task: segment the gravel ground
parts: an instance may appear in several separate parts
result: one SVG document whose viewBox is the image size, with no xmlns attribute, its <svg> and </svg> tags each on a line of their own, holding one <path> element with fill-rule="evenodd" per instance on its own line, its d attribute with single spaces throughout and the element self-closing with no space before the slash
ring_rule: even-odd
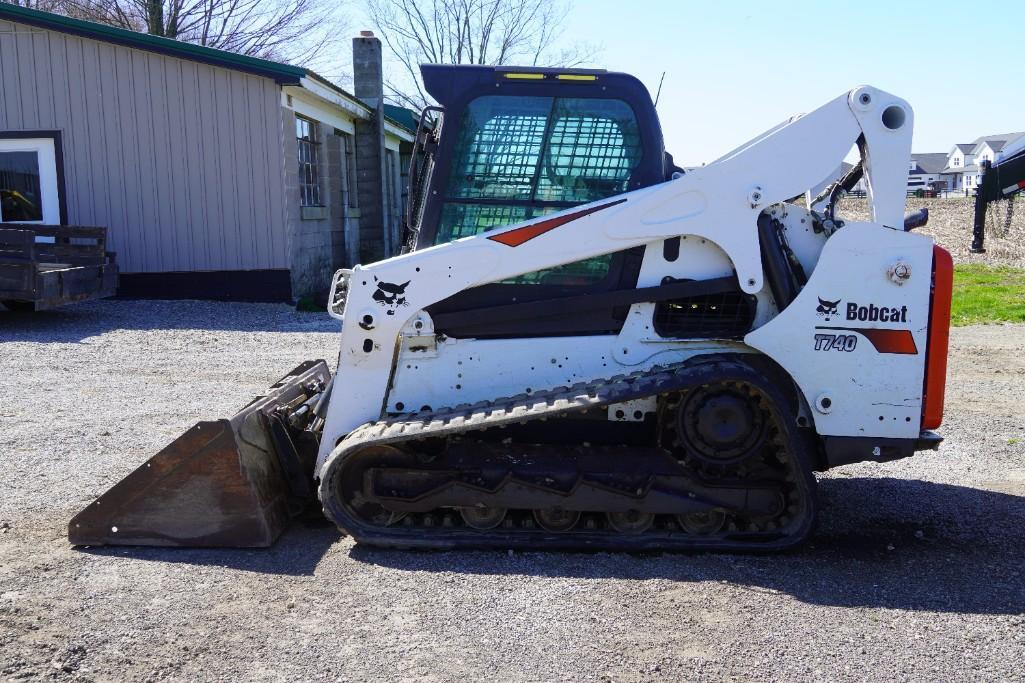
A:
<svg viewBox="0 0 1025 683">
<path fill-rule="evenodd" d="M 296 313 L 283 306 L 118 301 L 83 304 L 32 316 L 0 314 L 0 448 L 5 468 L 0 484 L 0 679 L 376 680 L 629 681 L 818 679 L 1021 680 L 1025 650 L 1025 407 L 1020 396 L 1025 373 L 1025 326 L 984 326 L 954 330 L 944 447 L 903 462 L 845 467 L 821 477 L 822 523 L 811 545 L 785 556 L 498 553 L 407 553 L 359 548 L 322 523 L 297 524 L 269 551 L 220 551 L 137 549 L 72 550 L 66 543 L 65 526 L 72 514 L 196 420 L 229 414 L 303 358 L 335 356 L 334 323 L 321 315 Z"/>
</svg>

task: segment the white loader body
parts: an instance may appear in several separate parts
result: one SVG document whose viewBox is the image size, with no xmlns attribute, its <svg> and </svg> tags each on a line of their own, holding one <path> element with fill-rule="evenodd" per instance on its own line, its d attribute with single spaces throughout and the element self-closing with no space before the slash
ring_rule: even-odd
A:
<svg viewBox="0 0 1025 683">
<path fill-rule="evenodd" d="M 332 312 L 343 321 L 337 375 L 318 457 L 318 469 L 342 437 L 360 425 L 390 413 L 432 409 L 556 387 L 722 351 L 766 354 L 786 369 L 798 385 L 819 435 L 915 438 L 920 433 L 933 252 L 933 240 L 903 231 L 906 161 L 911 151 L 912 109 L 903 99 L 863 86 L 762 135 L 715 162 L 667 182 L 521 224 L 435 246 L 341 273 L 334 283 L 347 289 Z M 646 246 L 638 287 L 657 285 L 666 277 L 701 280 L 735 273 L 742 290 L 759 298 L 757 326 L 741 342 L 661 338 L 651 327 L 651 303 L 635 303 L 619 335 L 517 339 L 437 339 L 426 307 L 466 288 L 639 245 Z M 873 223 L 851 223 L 832 234 L 812 232 L 812 216 L 803 208 L 782 203 L 815 185 L 834 169 L 861 136 Z M 779 315 L 765 278 L 756 225 L 760 213 L 775 205 L 792 249 L 811 278 L 794 302 Z M 858 319 L 860 308 L 906 311 L 900 321 Z M 685 239 L 675 262 L 664 260 L 662 242 L 679 236 Z M 402 287 L 399 297 L 375 295 L 381 282 Z M 872 340 L 876 329 L 899 332 L 899 339 Z M 822 315 L 819 299 L 838 302 L 833 315 Z M 854 305 L 854 319 L 847 319 L 848 306 Z"/>
</svg>

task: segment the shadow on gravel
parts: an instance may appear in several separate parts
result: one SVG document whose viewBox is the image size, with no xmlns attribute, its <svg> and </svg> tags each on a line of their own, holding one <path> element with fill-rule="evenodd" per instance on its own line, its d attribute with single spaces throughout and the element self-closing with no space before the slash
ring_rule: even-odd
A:
<svg viewBox="0 0 1025 683">
<path fill-rule="evenodd" d="M 883 478 L 831 478 L 820 481 L 821 512 L 819 528 L 805 547 L 780 555 L 676 554 L 633 555 L 600 553 L 413 552 L 384 550 L 356 545 L 349 553 L 354 560 L 400 570 L 583 578 L 662 579 L 681 582 L 724 582 L 762 592 L 780 592 L 810 604 L 985 614 L 1025 614 L 1025 498 L 984 490 L 921 481 Z"/>
<path fill-rule="evenodd" d="M 268 549 L 221 549 L 159 548 L 116 546 L 79 548 L 79 552 L 102 557 L 127 556 L 137 560 L 201 566 L 213 566 L 264 574 L 300 576 L 311 576 L 331 546 L 341 538 L 340 532 L 324 519 L 314 521 L 294 523 L 279 539 L 274 546 Z"/>
<path fill-rule="evenodd" d="M 16 313 L 0 308 L 0 342 L 75 343 L 115 330 L 190 330 L 272 332 L 336 332 L 339 325 L 324 313 L 300 313 L 285 304 L 251 304 L 185 300 L 174 301 L 103 300 L 77 303 L 51 310 L 29 313 Z"/>
</svg>

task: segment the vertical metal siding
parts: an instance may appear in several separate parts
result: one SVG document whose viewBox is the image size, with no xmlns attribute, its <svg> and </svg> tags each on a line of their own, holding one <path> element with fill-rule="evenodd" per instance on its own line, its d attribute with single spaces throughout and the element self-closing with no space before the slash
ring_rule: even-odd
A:
<svg viewBox="0 0 1025 683">
<path fill-rule="evenodd" d="M 61 129 L 69 222 L 109 226 L 111 248 L 117 251 L 123 273 L 284 268 L 289 267 L 285 231 L 284 175 L 279 88 L 271 79 L 79 37 L 0 21 L 0 130 Z"/>
</svg>

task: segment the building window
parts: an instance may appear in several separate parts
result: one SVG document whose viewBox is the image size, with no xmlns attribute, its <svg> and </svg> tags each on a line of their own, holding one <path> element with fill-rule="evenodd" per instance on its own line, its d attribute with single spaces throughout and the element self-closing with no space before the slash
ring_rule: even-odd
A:
<svg viewBox="0 0 1025 683">
<path fill-rule="evenodd" d="M 316 122 L 296 116 L 296 134 L 298 145 L 298 161 L 300 200 L 301 206 L 321 206 L 318 155 L 318 143 L 316 135 Z"/>
<path fill-rule="evenodd" d="M 953 165 L 954 167 L 958 167 L 961 165 L 961 161 L 960 157 L 955 157 L 953 160 Z"/>
<path fill-rule="evenodd" d="M 29 223 L 62 224 L 67 220 L 63 194 L 63 174 L 61 154 L 60 133 L 55 131 L 0 132 L 0 223 Z"/>
</svg>

